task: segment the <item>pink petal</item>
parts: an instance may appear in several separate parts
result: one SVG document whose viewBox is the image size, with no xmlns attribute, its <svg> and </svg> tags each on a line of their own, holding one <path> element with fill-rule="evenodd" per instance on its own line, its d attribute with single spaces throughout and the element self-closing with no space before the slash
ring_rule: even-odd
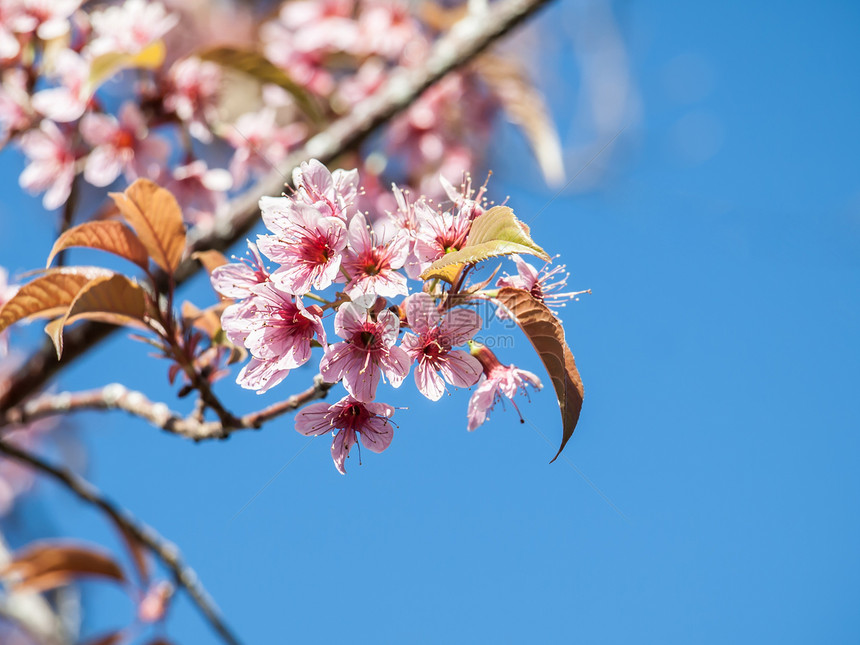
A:
<svg viewBox="0 0 860 645">
<path fill-rule="evenodd" d="M 366 423 L 364 427 L 360 429 L 360 437 L 362 443 L 367 449 L 379 454 L 389 447 L 393 438 L 393 427 L 391 423 L 384 419 L 376 418 L 371 418 Z"/>
<path fill-rule="evenodd" d="M 408 322 L 413 330 L 420 334 L 428 331 L 438 323 L 440 319 L 440 315 L 434 299 L 429 295 L 422 292 L 418 292 L 408 297 L 405 302 L 405 308 Z"/>
<path fill-rule="evenodd" d="M 468 420 L 468 431 L 473 431 L 485 422 L 488 413 L 492 407 L 494 402 L 498 385 L 496 381 L 492 379 L 486 379 L 476 390 L 470 399 L 467 412 Z"/>
<path fill-rule="evenodd" d="M 475 384 L 479 380 L 483 370 L 479 361 L 467 352 L 460 350 L 455 350 L 448 353 L 440 366 L 440 371 L 447 382 L 458 387 L 469 387 Z"/>
<path fill-rule="evenodd" d="M 438 401 L 444 393 L 445 389 L 444 383 L 442 379 L 433 368 L 428 361 L 420 361 L 415 369 L 415 382 L 419 390 L 424 396 L 433 401 Z"/>
<path fill-rule="evenodd" d="M 482 328 L 482 321 L 479 315 L 474 311 L 470 309 L 460 308 L 450 310 L 442 319 L 440 332 L 452 346 L 456 346 L 461 345 L 472 338 Z"/>
<path fill-rule="evenodd" d="M 119 175 L 122 169 L 122 159 L 114 147 L 107 145 L 103 145 L 94 149 L 89 155 L 87 159 L 84 171 L 84 178 L 91 184 L 98 187 L 103 187 L 112 183 Z"/>
<path fill-rule="evenodd" d="M 317 436 L 325 434 L 333 429 L 328 418 L 328 414 L 331 407 L 328 403 L 315 403 L 306 406 L 297 413 L 295 420 L 295 429 L 300 433 L 306 436 Z"/>
<path fill-rule="evenodd" d="M 341 474 L 346 474 L 345 465 L 345 461 L 348 456 L 352 446 L 355 442 L 355 432 L 352 430 L 342 429 L 335 437 L 332 443 L 331 450 L 332 457 L 336 467 Z"/>
</svg>

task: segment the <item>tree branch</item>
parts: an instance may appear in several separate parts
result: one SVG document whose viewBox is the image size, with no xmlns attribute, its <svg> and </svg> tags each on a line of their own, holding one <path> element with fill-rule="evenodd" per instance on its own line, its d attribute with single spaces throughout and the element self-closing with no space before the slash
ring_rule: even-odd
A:
<svg viewBox="0 0 860 645">
<path fill-rule="evenodd" d="M 544 5 L 549 0 L 503 0 L 492 5 L 492 11 L 466 17 L 436 42 L 423 67 L 416 69 L 401 69 L 394 72 L 382 89 L 358 105 L 352 113 L 334 122 L 323 131 L 309 139 L 305 145 L 233 202 L 210 231 L 190 231 L 191 251 L 207 249 L 225 250 L 241 238 L 258 221 L 258 201 L 261 196 L 281 193 L 294 168 L 309 158 L 316 158 L 327 164 L 357 145 L 374 130 L 408 107 L 430 86 L 450 72 L 467 64 L 490 45 Z M 41 388 L 53 375 L 106 337 L 114 328 L 100 323 L 84 323 L 66 332 L 63 361 L 58 362 L 50 341 L 32 355 L 0 395 L 0 411 L 8 410 Z M 200 268 L 196 262 L 187 259 L 179 268 L 176 275 L 177 284 L 184 282 Z"/>
<path fill-rule="evenodd" d="M 10 458 L 25 464 L 61 483 L 79 498 L 103 511 L 122 529 L 130 536 L 150 550 L 172 573 L 176 584 L 185 589 L 193 602 L 215 631 L 219 634 L 223 641 L 231 645 L 240 645 L 240 642 L 223 621 L 217 609 L 199 580 L 195 571 L 185 564 L 177 548 L 162 537 L 152 529 L 136 520 L 123 509 L 105 497 L 90 483 L 66 469 L 53 466 L 34 455 L 0 439 L 0 453 Z"/>
<path fill-rule="evenodd" d="M 293 411 L 317 399 L 324 398 L 332 385 L 323 381 L 319 374 L 314 380 L 314 385 L 306 390 L 262 410 L 239 417 L 231 417 L 231 421 L 226 423 L 221 420 L 205 421 L 193 413 L 186 417 L 169 409 L 164 403 L 153 402 L 140 392 L 129 390 L 120 384 L 114 383 L 95 390 L 73 393 L 45 394 L 7 411 L 0 419 L 0 426 L 26 424 L 42 418 L 84 410 L 109 410 L 118 409 L 143 419 L 151 424 L 168 432 L 197 441 L 212 439 L 224 439 L 237 430 L 258 429 L 265 423 L 288 412 Z"/>
</svg>

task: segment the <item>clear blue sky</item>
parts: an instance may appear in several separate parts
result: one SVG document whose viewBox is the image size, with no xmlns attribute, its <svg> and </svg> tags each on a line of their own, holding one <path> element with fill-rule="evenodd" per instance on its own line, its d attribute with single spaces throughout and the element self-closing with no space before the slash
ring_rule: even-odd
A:
<svg viewBox="0 0 860 645">
<path fill-rule="evenodd" d="M 561 434 L 553 394 L 546 390 L 520 406 L 529 423 L 499 412 L 473 435 L 465 432 L 465 391 L 434 406 L 406 386 L 389 402 L 407 406 L 388 452 L 351 460 L 346 478 L 334 471 L 325 439 L 316 439 L 233 521 L 233 515 L 307 444 L 288 418 L 222 443 L 193 445 L 118 414 L 82 415 L 76 420 L 90 450 L 89 477 L 180 546 L 245 643 L 322 642 L 840 643 L 860 642 L 860 415 L 857 404 L 860 310 L 860 89 L 858 83 L 860 4 L 846 2 L 769 4 L 622 3 L 612 7 L 627 49 L 642 116 L 622 134 L 615 153 L 593 163 L 608 172 L 599 190 L 565 192 L 530 223 L 535 240 L 568 262 L 573 286 L 595 291 L 564 313 L 566 332 L 586 384 L 586 401 L 580 425 L 562 460 L 547 465 Z M 32 269 L 48 252 L 52 227 L 34 200 L 17 197 L 18 159 L 3 154 L 2 264 Z M 170 402 L 163 363 L 143 360 L 143 347 L 116 337 L 94 357 L 62 375 L 62 387 L 83 388 L 120 380 Z M 527 220 L 553 197 L 531 168 L 522 169 L 524 146 L 513 133 L 501 135 L 492 187 Z M 579 136 L 568 127 L 579 81 L 564 26 L 587 18 L 570 3 L 555 3 L 538 21 L 569 74 L 550 89 L 553 111 L 570 143 Z M 29 512 L 56 533 L 113 544 L 110 530 L 93 514 L 53 487 Z M 88 629 L 118 625 L 130 609 L 119 593 L 90 584 Z M 187 602 L 181 601 L 168 622 L 177 643 L 217 643 Z M 220 390 L 235 409 L 248 410 L 262 400 L 223 383 Z M 507 358 L 543 374 L 522 336 Z M 312 378 L 311 369 L 296 371 L 296 390 Z"/>
</svg>

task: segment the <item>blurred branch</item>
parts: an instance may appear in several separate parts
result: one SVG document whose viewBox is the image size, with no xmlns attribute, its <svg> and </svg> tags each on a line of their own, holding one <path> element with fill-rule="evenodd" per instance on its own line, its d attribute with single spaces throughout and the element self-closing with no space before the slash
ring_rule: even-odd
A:
<svg viewBox="0 0 860 645">
<path fill-rule="evenodd" d="M 239 417 L 230 417 L 231 421 L 203 421 L 197 412 L 186 417 L 172 411 L 163 403 L 152 402 L 142 393 L 127 389 L 123 385 L 115 383 L 93 390 L 75 393 L 45 394 L 7 411 L 0 420 L 0 426 L 25 424 L 42 418 L 86 410 L 111 410 L 118 409 L 143 419 L 151 424 L 168 432 L 197 441 L 211 439 L 225 439 L 236 430 L 259 429 L 264 423 L 288 412 L 293 411 L 312 401 L 325 397 L 332 384 L 325 383 L 318 374 L 310 388 L 262 410 Z"/>
<path fill-rule="evenodd" d="M 468 16 L 456 23 L 448 33 L 437 41 L 422 67 L 414 69 L 400 69 L 394 72 L 381 90 L 361 103 L 348 115 L 336 121 L 307 141 L 305 145 L 231 203 L 209 231 L 190 231 L 191 251 L 210 249 L 225 250 L 245 235 L 258 220 L 258 201 L 261 196 L 281 194 L 295 167 L 310 158 L 317 158 L 326 165 L 356 146 L 373 131 L 410 106 L 426 89 L 452 71 L 464 66 L 498 39 L 546 4 L 549 0 L 502 0 L 492 5 L 489 12 Z M 8 410 L 41 388 L 53 375 L 106 337 L 115 328 L 101 324 L 86 322 L 66 333 L 63 361 L 57 362 L 52 344 L 48 342 L 31 356 L 10 382 L 0 397 L 0 411 Z M 177 284 L 182 283 L 199 270 L 199 263 L 186 259 L 176 273 Z"/>
<path fill-rule="evenodd" d="M 34 455 L 0 439 L 0 453 L 10 458 L 25 464 L 59 482 L 82 500 L 98 508 L 107 515 L 130 536 L 151 551 L 172 573 L 176 584 L 185 589 L 193 602 L 223 641 L 232 645 L 239 645 L 240 642 L 223 621 L 208 594 L 199 581 L 196 572 L 185 564 L 177 548 L 153 530 L 137 521 L 124 510 L 105 497 L 90 483 L 66 469 L 53 466 Z"/>
</svg>

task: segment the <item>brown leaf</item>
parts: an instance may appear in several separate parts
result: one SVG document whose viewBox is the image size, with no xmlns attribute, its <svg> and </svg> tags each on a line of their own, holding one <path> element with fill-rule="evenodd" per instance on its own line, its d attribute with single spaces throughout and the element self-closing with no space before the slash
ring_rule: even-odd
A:
<svg viewBox="0 0 860 645">
<path fill-rule="evenodd" d="M 209 274 L 211 274 L 215 268 L 226 264 L 230 261 L 220 252 L 215 250 L 209 250 L 205 251 L 197 251 L 192 254 L 192 259 L 199 261 Z"/>
<path fill-rule="evenodd" d="M 561 324 L 547 307 L 524 290 L 506 287 L 500 289 L 496 299 L 509 310 L 538 353 L 551 379 L 558 398 L 563 424 L 563 435 L 560 447 L 552 461 L 555 461 L 572 435 L 579 419 L 584 395 L 584 388 L 571 351 L 565 341 L 564 331 Z"/>
<path fill-rule="evenodd" d="M 95 278 L 113 274 L 108 270 L 91 267 L 69 267 L 51 270 L 20 288 L 14 296 L 0 309 L 0 331 L 17 321 L 32 317 L 51 317 L 63 313 L 72 302 L 82 287 Z"/>
<path fill-rule="evenodd" d="M 478 74 L 497 97 L 511 122 L 519 126 L 528 140 L 547 182 L 551 184 L 560 184 L 564 178 L 563 156 L 559 137 L 543 97 L 529 78 L 525 69 L 519 62 L 506 57 L 485 54 L 475 61 L 473 65 Z"/>
<path fill-rule="evenodd" d="M 173 273 L 181 260 L 186 243 L 186 237 L 181 210 L 174 196 L 167 190 L 146 179 L 138 179 L 123 193 L 110 193 L 124 218 L 132 227 L 156 264 L 169 273 Z"/>
<path fill-rule="evenodd" d="M 96 222 L 87 222 L 64 232 L 55 243 L 49 255 L 46 266 L 50 265 L 56 254 L 65 249 L 73 247 L 81 247 L 92 248 L 106 251 L 127 259 L 141 267 L 147 269 L 149 256 L 146 249 L 133 231 L 119 221 L 98 221 Z"/>
<path fill-rule="evenodd" d="M 149 329 L 144 322 L 147 311 L 147 297 L 141 286 L 120 274 L 115 274 L 94 279 L 82 287 L 64 315 L 46 326 L 46 332 L 54 343 L 59 359 L 63 350 L 63 328 L 78 320 L 87 319 L 118 325 L 130 325 Z"/>
<path fill-rule="evenodd" d="M 81 645 L 118 645 L 124 641 L 126 637 L 122 630 L 118 630 L 116 631 L 112 631 L 90 639 L 81 643 Z"/>
<path fill-rule="evenodd" d="M 13 577 L 13 585 L 16 589 L 39 592 L 65 585 L 75 579 L 89 577 L 100 577 L 124 583 L 126 579 L 122 570 L 109 554 L 86 546 L 54 541 L 43 541 L 31 544 L 18 554 L 3 570 L 0 575 Z"/>
</svg>

